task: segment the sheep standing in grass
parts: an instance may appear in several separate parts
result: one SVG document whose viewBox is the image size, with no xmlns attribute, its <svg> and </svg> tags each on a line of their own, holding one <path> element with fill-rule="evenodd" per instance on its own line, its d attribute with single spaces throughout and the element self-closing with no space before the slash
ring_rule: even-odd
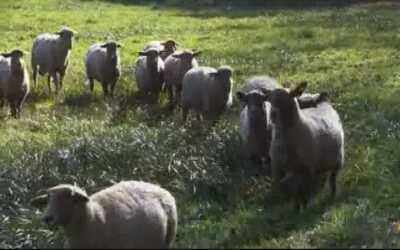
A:
<svg viewBox="0 0 400 250">
<path fill-rule="evenodd" d="M 34 85 L 36 88 L 37 82 L 37 72 L 42 76 L 46 74 L 48 75 L 47 83 L 48 85 L 49 91 L 51 91 L 50 78 L 53 78 L 56 90 L 56 94 L 61 89 L 68 64 L 68 57 L 69 53 L 72 48 L 72 39 L 75 32 L 71 29 L 66 27 L 55 34 L 44 33 L 37 36 L 33 42 L 31 63 L 32 65 Z M 59 72 L 60 77 L 59 79 L 57 74 Z"/>
<path fill-rule="evenodd" d="M 165 62 L 164 73 L 165 83 L 168 90 L 169 104 L 170 108 L 173 109 L 175 105 L 180 103 L 181 94 L 182 90 L 182 85 L 183 79 L 185 75 L 189 70 L 193 68 L 198 67 L 198 63 L 197 62 L 196 57 L 200 55 L 201 51 L 195 52 L 184 50 L 182 51 L 177 51 L 172 54 L 166 58 Z"/>
<path fill-rule="evenodd" d="M 169 39 L 163 42 L 159 41 L 151 41 L 145 45 L 144 49 L 142 50 L 144 51 L 148 50 L 152 48 L 162 51 L 160 55 L 161 58 L 164 62 L 169 55 L 173 54 L 176 50 L 176 45 L 179 45 L 179 43 L 171 39 Z"/>
<path fill-rule="evenodd" d="M 177 211 L 174 197 L 166 190 L 156 185 L 144 182 L 134 181 L 123 181 L 89 196 L 82 189 L 71 185 L 58 185 L 48 190 L 49 197 L 42 196 L 35 199 L 31 202 L 37 206 L 43 204 L 48 200 L 46 211 L 41 217 L 41 223 L 63 227 L 67 239 L 64 247 L 71 248 L 169 248 L 175 236 L 177 228 Z"/>
<path fill-rule="evenodd" d="M 94 80 L 101 82 L 103 90 L 104 95 L 106 96 L 110 93 L 111 96 L 113 96 L 115 86 L 120 76 L 121 69 L 120 62 L 120 57 L 118 51 L 121 45 L 114 42 L 110 42 L 103 44 L 95 44 L 89 47 L 86 56 L 85 62 L 86 70 L 86 74 L 90 87 L 90 91 L 93 92 Z"/>
<path fill-rule="evenodd" d="M 8 102 L 10 109 L 11 115 L 14 117 L 19 117 L 20 115 L 21 108 L 29 92 L 29 75 L 24 62 L 23 58 L 24 52 L 18 49 L 12 51 L 9 53 L 0 53 L 0 92 L 3 104 L 4 99 Z"/>
<path fill-rule="evenodd" d="M 267 90 L 272 90 L 280 86 L 274 79 L 267 76 L 257 76 L 249 79 L 242 85 L 241 90 L 237 92 L 237 98 L 244 103 L 244 107 L 241 112 L 240 117 L 240 134 L 243 141 L 247 144 L 251 159 L 261 162 L 263 166 L 269 169 L 270 161 L 269 151 L 271 142 L 272 128 L 270 118 L 270 112 L 271 106 L 266 97 Z M 301 109 L 312 107 L 314 107 L 323 99 L 321 99 L 324 95 L 308 93 L 296 98 Z"/>
<path fill-rule="evenodd" d="M 204 118 L 214 123 L 217 120 L 224 110 L 232 104 L 232 91 L 231 93 L 232 83 L 231 79 L 232 69 L 228 66 L 222 66 L 216 69 L 209 67 L 197 67 L 190 70 L 186 73 L 183 80 L 182 97 L 182 117 L 184 121 L 186 120 L 189 110 L 193 110 L 196 114 L 198 122 L 201 122 Z"/>
<path fill-rule="evenodd" d="M 135 63 L 135 76 L 138 89 L 141 97 L 146 98 L 150 97 L 151 100 L 156 102 L 162 89 L 164 81 L 163 75 L 164 67 L 164 63 L 160 56 L 161 51 L 154 48 L 147 49 L 149 50 L 139 52 L 139 56 Z"/>
<path fill-rule="evenodd" d="M 342 167 L 344 160 L 344 131 L 339 116 L 326 97 L 313 108 L 300 109 L 298 101 L 296 98 L 302 94 L 307 86 L 307 82 L 303 82 L 294 89 L 290 90 L 278 88 L 273 90 L 266 90 L 266 98 L 271 104 L 272 138 L 270 151 L 272 171 L 272 176 L 275 183 L 279 183 L 281 179 L 281 173 L 286 174 L 281 180 L 285 180 L 285 176 L 293 176 L 287 178 L 290 184 L 294 179 L 298 182 L 297 186 L 308 185 L 314 178 L 318 178 L 328 172 L 330 172 L 330 179 L 331 197 L 334 197 L 336 193 L 336 179 L 338 172 Z M 307 197 L 304 193 L 299 195 L 304 198 L 303 205 L 307 203 Z M 295 204 L 296 212 L 299 208 L 299 200 L 295 198 Z"/>
</svg>

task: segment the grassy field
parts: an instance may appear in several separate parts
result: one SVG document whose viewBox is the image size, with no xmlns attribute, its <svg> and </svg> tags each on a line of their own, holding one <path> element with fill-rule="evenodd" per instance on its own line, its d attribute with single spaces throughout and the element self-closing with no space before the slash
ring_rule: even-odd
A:
<svg viewBox="0 0 400 250">
<path fill-rule="evenodd" d="M 95 1 L 61 0 L 0 0 L 0 51 L 7 51 L 17 47 L 30 52 L 33 39 L 38 33 L 58 31 L 65 24 L 79 32 L 75 39 L 63 91 L 59 96 L 48 93 L 44 76 L 32 91 L 19 119 L 7 119 L 7 109 L 1 110 L 0 135 L 0 248 L 61 247 L 63 242 L 62 230 L 51 232 L 37 222 L 40 212 L 29 204 L 29 200 L 47 188 L 60 183 L 75 183 L 92 193 L 120 180 L 133 179 L 158 183 L 172 192 L 178 201 L 179 225 L 174 247 L 202 248 L 271 247 L 400 247 L 400 238 L 387 234 L 392 219 L 400 219 L 400 29 L 400 6 L 389 4 L 376 4 L 336 9 L 263 9 L 240 11 L 209 10 L 187 11 Z M 133 76 L 133 64 L 138 52 L 146 41 L 173 37 L 185 47 L 204 51 L 199 60 L 199 64 L 216 67 L 226 63 L 234 68 L 234 91 L 251 75 L 269 74 L 282 82 L 295 82 L 306 79 L 309 83 L 309 91 L 328 91 L 342 119 L 345 131 L 345 165 L 339 176 L 338 195 L 332 202 L 322 205 L 328 196 L 327 187 L 312 203 L 309 209 L 297 215 L 293 213 L 292 203 L 271 190 L 269 180 L 246 158 L 239 137 L 239 106 L 236 100 L 232 108 L 225 113 L 217 125 L 206 132 L 197 132 L 192 125 L 183 125 L 178 111 L 167 112 L 165 95 L 161 106 L 149 106 L 139 103 Z M 100 84 L 95 84 L 95 93 L 92 97 L 85 82 L 83 59 L 89 44 L 110 39 L 122 42 L 122 77 L 117 84 L 115 99 L 103 99 Z M 26 60 L 30 72 L 30 55 Z"/>
</svg>

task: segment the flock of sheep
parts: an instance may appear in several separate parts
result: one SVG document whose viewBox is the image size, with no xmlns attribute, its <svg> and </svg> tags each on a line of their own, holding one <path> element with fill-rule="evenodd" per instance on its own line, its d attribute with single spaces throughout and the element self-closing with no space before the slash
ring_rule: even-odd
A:
<svg viewBox="0 0 400 250">
<path fill-rule="evenodd" d="M 283 88 L 273 79 L 267 76 L 255 76 L 245 81 L 236 95 L 242 106 L 240 117 L 240 134 L 248 149 L 250 157 L 258 162 L 271 176 L 275 186 L 292 197 L 296 212 L 321 190 L 326 175 L 329 174 L 331 196 L 334 197 L 336 192 L 336 177 L 344 162 L 344 132 L 339 116 L 331 104 L 327 93 L 306 94 L 307 81 L 301 82 L 294 89 Z M 67 240 L 65 248 L 102 248 L 106 247 L 127 248 L 169 248 L 174 239 L 177 228 L 177 210 L 174 197 L 166 190 L 154 184 L 134 181 L 123 181 L 90 196 L 80 187 L 62 184 L 49 189 L 47 193 L 32 200 L 35 206 L 48 205 L 40 220 L 45 224 L 63 226 Z M 198 65 L 196 58 L 200 53 L 187 50 L 176 50 L 178 43 L 172 40 L 162 42 L 154 41 L 147 43 L 136 60 L 134 73 L 140 97 L 156 103 L 163 89 L 167 90 L 170 108 L 181 107 L 182 117 L 185 122 L 189 111 L 194 111 L 198 121 L 208 120 L 215 123 L 226 108 L 232 104 L 232 84 L 231 77 L 234 71 L 228 66 L 221 66 L 217 69 Z M 32 49 L 32 67 L 34 83 L 36 87 L 37 73 L 42 76 L 47 75 L 48 88 L 51 92 L 50 81 L 52 77 L 57 93 L 62 86 L 68 63 L 68 55 L 71 49 L 74 33 L 72 29 L 66 27 L 55 34 L 44 33 L 35 38 Z M 23 61 L 24 51 L 14 50 L 9 53 L 0 53 L 0 89 L 2 100 L 8 102 L 12 116 L 20 116 L 21 106 L 29 92 L 29 76 Z M 95 79 L 102 84 L 104 95 L 113 95 L 115 86 L 121 74 L 118 48 L 122 46 L 115 42 L 101 43 L 89 47 L 85 60 L 86 76 L 92 92 Z"/>
</svg>

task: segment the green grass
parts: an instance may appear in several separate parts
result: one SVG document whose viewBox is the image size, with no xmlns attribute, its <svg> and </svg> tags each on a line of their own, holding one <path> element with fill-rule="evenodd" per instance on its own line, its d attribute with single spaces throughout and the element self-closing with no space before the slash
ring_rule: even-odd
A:
<svg viewBox="0 0 400 250">
<path fill-rule="evenodd" d="M 71 55 L 63 92 L 58 96 L 48 93 L 45 78 L 41 78 L 37 88 L 33 89 L 20 119 L 6 119 L 7 109 L 1 110 L 0 135 L 0 248 L 21 247 L 62 247 L 62 231 L 51 232 L 37 223 L 40 212 L 29 204 L 29 200 L 47 188 L 60 183 L 75 183 L 92 193 L 120 180 L 133 179 L 158 183 L 172 192 L 178 201 L 179 227 L 174 247 L 250 247 L 254 248 L 271 247 L 400 247 L 399 239 L 388 239 L 389 218 L 400 218 L 400 51 L 400 8 L 393 4 L 375 4 L 338 9 L 262 9 L 241 11 L 201 10 L 195 12 L 95 1 L 61 0 L 44 1 L 34 0 L 0 0 L 0 50 L 7 51 L 17 47 L 30 52 L 33 39 L 38 33 L 58 31 L 62 25 L 67 25 L 78 31 Z M 238 125 L 240 108 L 237 102 L 223 116 L 217 126 L 205 132 L 197 132 L 193 125 L 182 125 L 179 112 L 169 113 L 165 109 L 166 95 L 161 107 L 139 104 L 133 76 L 133 64 L 138 52 L 147 40 L 175 38 L 185 47 L 204 51 L 199 60 L 200 64 L 215 67 L 226 63 L 234 68 L 234 92 L 245 79 L 253 75 L 268 74 L 283 82 L 294 82 L 306 79 L 310 84 L 309 91 L 328 91 L 342 119 L 346 138 L 345 165 L 339 176 L 338 196 L 327 204 L 327 186 L 305 212 L 295 215 L 290 201 L 271 191 L 269 179 L 258 172 L 257 168 L 247 159 L 240 142 Z M 116 98 L 103 99 L 99 84 L 95 84 L 95 94 L 92 98 L 85 83 L 83 59 L 89 44 L 113 38 L 126 46 L 121 49 L 122 63 L 122 77 L 116 87 Z M 30 55 L 26 60 L 30 72 Z"/>
</svg>

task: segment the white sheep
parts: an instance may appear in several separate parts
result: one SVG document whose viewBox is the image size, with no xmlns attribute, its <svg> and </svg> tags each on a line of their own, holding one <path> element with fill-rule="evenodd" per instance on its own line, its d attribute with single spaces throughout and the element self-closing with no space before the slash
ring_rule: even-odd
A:
<svg viewBox="0 0 400 250">
<path fill-rule="evenodd" d="M 34 40 L 33 44 L 31 61 L 33 73 L 34 86 L 36 87 L 37 83 L 37 73 L 42 76 L 46 74 L 48 75 L 47 83 L 48 85 L 49 91 L 51 91 L 50 78 L 54 78 L 53 79 L 57 93 L 61 89 L 68 64 L 68 57 L 69 53 L 72 48 L 72 38 L 76 32 L 67 27 L 65 27 L 55 34 L 46 33 L 38 35 Z M 58 80 L 57 72 L 61 76 Z"/>
<path fill-rule="evenodd" d="M 106 97 L 109 93 L 113 96 L 115 86 L 120 76 L 121 70 L 120 61 L 120 57 L 118 51 L 121 45 L 114 42 L 110 42 L 102 44 L 97 43 L 89 47 L 86 56 L 85 60 L 86 74 L 90 87 L 90 91 L 93 92 L 94 80 L 101 82 L 103 88 L 103 92 Z"/>
<path fill-rule="evenodd" d="M 164 76 L 166 88 L 168 89 L 169 105 L 172 110 L 175 105 L 180 103 L 181 94 L 182 90 L 182 86 L 183 78 L 188 71 L 193 68 L 198 67 L 196 57 L 200 55 L 202 51 L 193 52 L 186 50 L 181 51 L 176 51 L 172 54 L 166 58 L 165 62 L 164 71 Z"/>
<path fill-rule="evenodd" d="M 336 179 L 338 172 L 342 167 L 344 162 L 344 131 L 338 114 L 330 103 L 328 98 L 324 94 L 322 100 L 314 107 L 304 109 L 300 109 L 298 101 L 296 98 L 302 94 L 307 86 L 307 82 L 302 82 L 294 89 L 289 91 L 281 88 L 266 91 L 266 98 L 271 102 L 272 138 L 270 152 L 272 171 L 272 176 L 275 183 L 280 183 L 282 171 L 286 176 L 281 179 L 290 184 L 297 179 L 297 187 L 303 187 L 302 190 L 294 188 L 300 192 L 296 194 L 295 207 L 298 211 L 300 201 L 296 198 L 301 198 L 304 207 L 309 197 L 308 192 L 314 191 L 319 185 L 312 187 L 310 191 L 304 186 L 313 183 L 318 183 L 315 178 L 318 180 L 324 173 L 330 172 L 330 179 L 331 197 L 334 197 L 336 193 Z"/>
<path fill-rule="evenodd" d="M 174 197 L 166 190 L 156 185 L 139 181 L 122 181 L 94 194 L 89 197 L 84 190 L 75 186 L 64 184 L 48 189 L 48 195 L 39 196 L 32 201 L 35 206 L 44 205 L 47 201 L 47 208 L 40 220 L 44 224 L 63 227 L 66 238 L 64 248 L 169 248 L 175 236 L 177 228 L 177 211 Z"/>
<path fill-rule="evenodd" d="M 21 108 L 29 92 L 29 75 L 27 70 L 25 64 L 23 57 L 25 53 L 21 50 L 16 49 L 8 53 L 0 53 L 0 94 L 2 104 L 6 100 L 9 104 L 11 115 L 14 117 L 19 117 L 20 115 Z"/>
<path fill-rule="evenodd" d="M 161 51 L 157 49 L 152 48 L 147 50 L 139 52 L 139 56 L 135 63 L 135 68 L 134 72 L 139 93 L 141 97 L 146 98 L 150 97 L 151 101 L 157 101 L 162 88 L 164 82 L 163 73 L 164 67 L 164 63 L 160 56 Z"/>
<path fill-rule="evenodd" d="M 190 70 L 186 73 L 183 80 L 182 97 L 182 117 L 184 121 L 186 120 L 189 110 L 193 110 L 196 114 L 197 119 L 200 123 L 205 118 L 213 123 L 217 120 L 224 110 L 232 104 L 232 80 L 231 82 L 232 69 L 228 66 L 222 66 L 217 69 L 209 67 L 197 67 Z"/>
<path fill-rule="evenodd" d="M 160 41 L 151 41 L 147 43 L 143 49 L 143 52 L 152 48 L 162 51 L 160 55 L 161 58 L 164 62 L 169 55 L 173 54 L 176 50 L 176 45 L 180 46 L 179 45 L 179 43 L 171 39 L 169 39 L 162 42 Z"/>
</svg>

